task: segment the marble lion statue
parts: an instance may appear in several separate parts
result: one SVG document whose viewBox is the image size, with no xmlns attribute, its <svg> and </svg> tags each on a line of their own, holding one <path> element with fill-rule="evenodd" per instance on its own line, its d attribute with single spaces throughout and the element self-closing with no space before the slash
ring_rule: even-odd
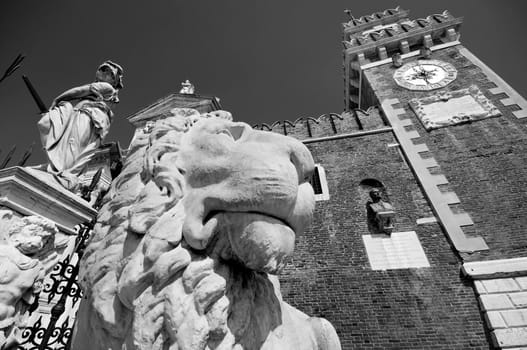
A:
<svg viewBox="0 0 527 350">
<path fill-rule="evenodd" d="M 91 240 L 81 261 L 80 278 L 86 297 L 81 304 L 73 348 L 77 350 L 88 349 L 112 350 L 153 349 L 182 350 L 269 349 L 332 350 L 341 348 L 336 332 L 327 320 L 308 316 L 282 301 L 277 275 L 293 253 L 295 235 L 301 234 L 310 221 L 314 207 L 313 189 L 308 181 L 314 169 L 313 157 L 303 144 L 291 138 L 269 132 L 253 130 L 247 123 L 233 122 L 230 113 L 221 111 L 200 115 L 196 110 L 176 108 L 163 118 L 147 125 L 135 135 L 121 174 L 114 181 L 104 200 Z"/>
</svg>

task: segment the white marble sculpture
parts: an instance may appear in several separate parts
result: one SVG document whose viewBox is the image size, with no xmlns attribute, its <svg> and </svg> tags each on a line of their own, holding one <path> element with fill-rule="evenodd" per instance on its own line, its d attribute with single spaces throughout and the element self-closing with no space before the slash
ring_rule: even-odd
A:
<svg viewBox="0 0 527 350">
<path fill-rule="evenodd" d="M 28 306 L 35 302 L 35 296 L 40 292 L 45 275 L 54 266 L 58 259 L 57 254 L 54 250 L 54 237 L 58 231 L 55 224 L 39 216 L 18 217 L 11 210 L 0 210 L 0 349 L 7 349 L 19 343 L 22 329 L 25 325 L 27 316 L 26 311 Z"/>
<path fill-rule="evenodd" d="M 81 261 L 80 276 L 86 297 L 81 306 L 73 348 L 77 350 L 138 349 L 148 350 L 279 349 L 341 349 L 338 337 L 332 325 L 325 319 L 310 317 L 282 301 L 277 274 L 284 267 L 293 251 L 295 235 L 301 234 L 311 218 L 314 207 L 314 194 L 308 180 L 315 168 L 311 154 L 303 144 L 291 138 L 274 133 L 254 130 L 247 124 L 232 122 L 230 113 L 221 111 L 203 115 L 192 109 L 174 109 L 171 116 L 157 122 L 134 138 L 121 174 L 113 183 L 98 218 L 93 237 Z"/>
<path fill-rule="evenodd" d="M 119 102 L 118 91 L 123 87 L 122 82 L 123 70 L 119 65 L 111 61 L 106 61 L 97 69 L 95 82 L 68 90 L 57 97 L 53 102 L 49 112 L 43 114 L 38 124 L 41 141 L 48 159 L 47 171 L 55 175 L 57 180 L 65 187 L 73 192 L 78 191 L 78 176 L 83 173 L 87 165 L 107 134 L 112 120 L 112 106 Z"/>
<path fill-rule="evenodd" d="M 194 95 L 195 93 L 195 86 L 187 79 L 186 81 L 181 83 L 181 88 L 179 92 L 181 94 Z"/>
</svg>

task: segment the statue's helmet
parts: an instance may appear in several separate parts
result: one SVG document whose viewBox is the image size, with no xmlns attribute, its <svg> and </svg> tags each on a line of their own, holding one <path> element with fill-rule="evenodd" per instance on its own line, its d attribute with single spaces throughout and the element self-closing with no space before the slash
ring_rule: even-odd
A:
<svg viewBox="0 0 527 350">
<path fill-rule="evenodd" d="M 109 73 L 112 77 L 112 81 L 111 83 L 114 88 L 118 89 L 122 89 L 123 87 L 122 76 L 123 78 L 123 70 L 121 66 L 111 60 L 107 60 L 98 67 L 96 75 L 96 79 L 100 81 L 100 73 Z"/>
</svg>

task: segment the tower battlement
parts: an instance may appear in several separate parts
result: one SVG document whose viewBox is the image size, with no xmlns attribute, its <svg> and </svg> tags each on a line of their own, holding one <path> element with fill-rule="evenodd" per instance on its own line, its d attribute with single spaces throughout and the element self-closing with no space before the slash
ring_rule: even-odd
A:
<svg viewBox="0 0 527 350">
<path fill-rule="evenodd" d="M 430 48 L 448 43 L 456 42 L 459 38 L 459 31 L 463 18 L 456 18 L 447 11 L 440 14 L 434 14 L 424 18 L 412 19 L 408 17 L 409 11 L 398 8 L 392 9 L 356 19 L 352 17 L 350 21 L 342 24 L 343 30 L 345 97 L 345 109 L 347 110 L 357 107 L 363 108 L 368 107 L 361 103 L 362 98 L 361 93 L 362 88 L 361 67 L 365 65 L 389 59 L 395 54 L 408 55 L 412 52 L 417 52 L 424 47 Z"/>
<path fill-rule="evenodd" d="M 381 12 L 377 12 L 370 15 L 366 15 L 358 18 L 356 18 L 351 15 L 351 11 L 345 9 L 345 12 L 352 18 L 347 22 L 342 24 L 345 35 L 345 39 L 349 38 L 349 36 L 355 33 L 364 31 L 375 27 L 389 24 L 397 22 L 402 19 L 407 18 L 409 14 L 409 10 L 404 10 L 399 7 L 394 8 L 396 9 L 388 9 Z"/>
<path fill-rule="evenodd" d="M 397 8 L 372 15 L 350 20 L 351 21 L 343 24 L 345 55 L 351 60 L 357 60 L 361 63 L 371 62 L 388 58 L 388 54 L 398 52 L 402 54 L 408 53 L 413 48 L 423 46 L 430 47 L 434 45 L 457 40 L 459 36 L 458 31 L 463 19 L 454 17 L 447 10 L 440 14 L 434 14 L 425 18 L 411 19 L 407 17 L 409 11 L 401 10 Z"/>
<path fill-rule="evenodd" d="M 356 109 L 339 114 L 335 113 L 324 114 L 316 118 L 310 117 L 301 117 L 292 122 L 288 120 L 278 121 L 271 124 L 264 123 L 253 125 L 254 129 L 264 130 L 278 133 L 296 138 L 305 141 L 312 139 L 329 137 L 353 133 L 380 128 L 387 126 L 377 107 L 371 107 L 366 110 Z"/>
</svg>

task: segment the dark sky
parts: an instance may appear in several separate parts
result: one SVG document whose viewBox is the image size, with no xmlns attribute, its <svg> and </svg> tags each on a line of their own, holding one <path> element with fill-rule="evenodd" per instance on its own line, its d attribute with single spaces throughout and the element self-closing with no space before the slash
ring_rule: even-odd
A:
<svg viewBox="0 0 527 350">
<path fill-rule="evenodd" d="M 224 109 L 231 111 L 235 119 L 253 124 L 343 111 L 341 23 L 347 19 L 342 10 L 349 8 L 356 17 L 399 5 L 410 10 L 413 19 L 448 10 L 455 16 L 464 16 L 461 42 L 500 75 L 523 96 L 527 96 L 527 70 L 525 66 L 527 47 L 524 37 L 527 33 L 526 2 L 509 0 L 493 1 L 444 0 L 440 1 L 299 1 L 196 0 L 144 1 L 62 1 L 3 0 L 0 5 L 0 72 L 4 71 L 19 52 L 28 56 L 15 74 L 0 84 L 0 139 L 0 162 L 13 144 L 19 145 L 14 160 L 18 161 L 25 148 L 35 141 L 37 146 L 30 163 L 44 162 L 36 126 L 37 109 L 21 80 L 22 73 L 29 76 L 47 104 L 64 90 L 93 81 L 94 73 L 98 65 L 109 58 L 125 67 L 124 88 L 120 93 L 121 103 L 115 110 L 116 117 L 107 141 L 118 140 L 126 148 L 134 131 L 124 118 L 163 96 L 179 90 L 181 81 L 189 78 L 195 85 L 199 94 L 219 96 Z"/>
</svg>

